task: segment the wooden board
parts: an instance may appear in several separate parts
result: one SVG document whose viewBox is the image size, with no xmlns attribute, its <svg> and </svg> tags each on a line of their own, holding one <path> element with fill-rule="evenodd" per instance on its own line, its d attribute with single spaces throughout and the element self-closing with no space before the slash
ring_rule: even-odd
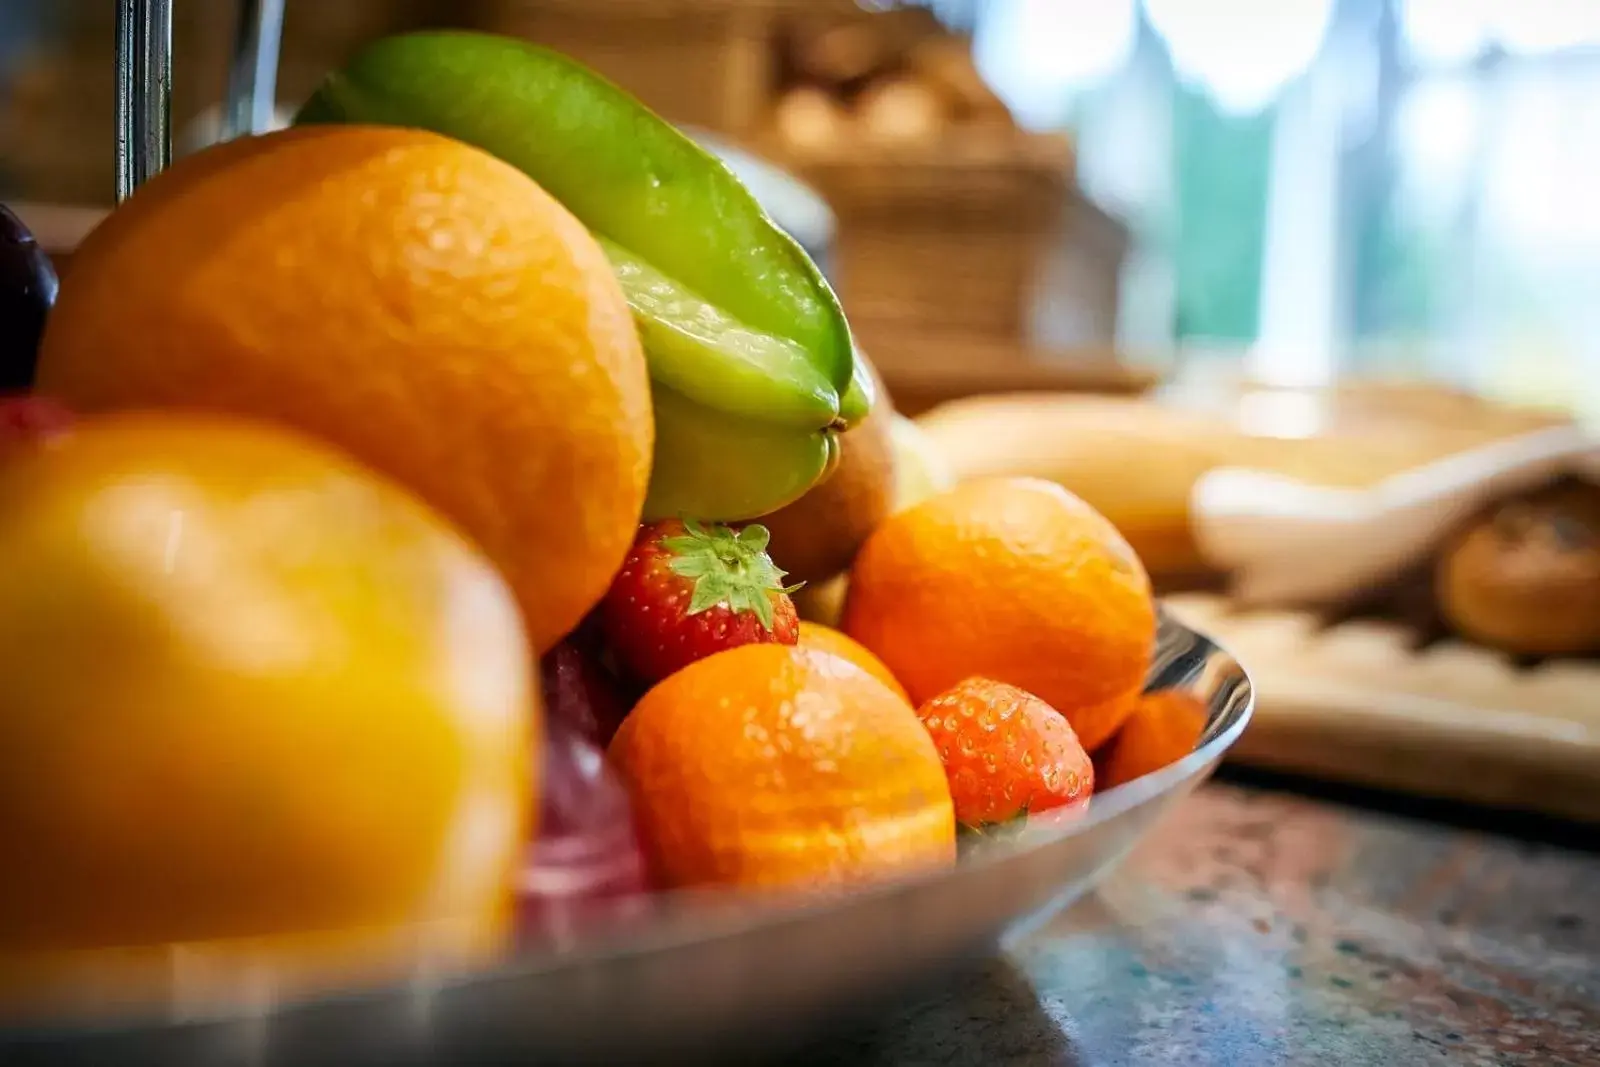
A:
<svg viewBox="0 0 1600 1067">
<path fill-rule="evenodd" d="M 1556 662 L 1521 670 L 1501 655 L 1451 641 L 1413 652 L 1404 629 L 1381 622 L 1350 622 L 1323 629 L 1311 613 L 1236 610 L 1224 597 L 1186 593 L 1165 601 L 1179 618 L 1213 637 L 1243 662 L 1256 684 L 1258 703 L 1254 724 L 1229 756 L 1244 764 L 1443 798 L 1600 823 L 1600 665 L 1575 662 Z"/>
</svg>

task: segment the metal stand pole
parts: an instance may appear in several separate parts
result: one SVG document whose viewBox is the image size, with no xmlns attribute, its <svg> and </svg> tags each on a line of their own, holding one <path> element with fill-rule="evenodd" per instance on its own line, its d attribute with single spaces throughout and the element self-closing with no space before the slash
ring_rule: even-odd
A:
<svg viewBox="0 0 1600 1067">
<path fill-rule="evenodd" d="M 228 139 L 265 131 L 272 123 L 276 98 L 276 78 L 283 23 L 283 0 L 241 0 L 228 81 L 225 109 L 224 137 Z"/>
<path fill-rule="evenodd" d="M 172 0 L 117 0 L 117 77 L 116 194 L 119 202 L 131 194 L 134 188 L 165 167 L 170 160 L 170 109 L 172 78 Z"/>
<path fill-rule="evenodd" d="M 116 200 L 123 201 L 141 184 L 170 164 L 173 23 L 172 0 L 117 0 L 116 79 Z M 225 136 L 230 137 L 267 130 L 272 121 L 276 95 L 276 76 L 282 31 L 284 0 L 238 0 L 238 16 L 224 109 Z"/>
</svg>

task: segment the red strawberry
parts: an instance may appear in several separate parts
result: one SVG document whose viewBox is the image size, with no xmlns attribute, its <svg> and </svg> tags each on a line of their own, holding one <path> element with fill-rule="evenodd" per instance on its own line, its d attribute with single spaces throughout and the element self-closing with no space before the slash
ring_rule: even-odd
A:
<svg viewBox="0 0 1600 1067">
<path fill-rule="evenodd" d="M 943 759 L 959 824 L 976 830 L 1005 823 L 1027 815 L 1088 800 L 1094 785 L 1094 767 L 1066 718 L 1044 701 L 1018 688 L 983 678 L 971 678 L 930 699 L 917 711 Z"/>
<path fill-rule="evenodd" d="M 600 607 L 606 640 L 621 665 L 643 682 L 651 684 L 697 660 L 728 649 L 751 643 L 797 644 L 798 619 L 781 571 L 766 552 L 769 531 L 755 524 L 736 531 L 724 526 L 670 520 L 644 525 Z"/>
</svg>

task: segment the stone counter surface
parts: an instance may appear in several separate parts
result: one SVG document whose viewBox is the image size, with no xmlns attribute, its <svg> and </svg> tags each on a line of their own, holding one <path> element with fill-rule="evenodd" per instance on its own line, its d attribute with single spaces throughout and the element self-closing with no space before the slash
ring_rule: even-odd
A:
<svg viewBox="0 0 1600 1067">
<path fill-rule="evenodd" d="M 1059 1067 L 1324 1065 L 1331 1067 L 1405 1067 L 1436 1064 L 1600 1067 L 1600 855 L 1234 785 L 1214 784 L 1197 793 L 1171 815 L 1096 895 L 943 994 L 856 1034 L 808 1050 L 801 1062 L 879 1067 Z"/>
</svg>

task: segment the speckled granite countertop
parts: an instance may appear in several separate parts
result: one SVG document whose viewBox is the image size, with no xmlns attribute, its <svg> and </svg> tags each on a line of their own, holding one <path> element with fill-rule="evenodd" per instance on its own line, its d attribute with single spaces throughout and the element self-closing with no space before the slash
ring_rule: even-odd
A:
<svg viewBox="0 0 1600 1067">
<path fill-rule="evenodd" d="M 862 1032 L 812 1049 L 806 1062 L 884 1067 L 1141 1067 L 1148 1064 L 1231 1067 L 1300 1064 L 1346 1067 L 1432 1065 L 1600 1065 L 1600 855 L 1230 784 L 1213 784 L 1182 804 L 1097 895 L 947 992 Z"/>
</svg>

